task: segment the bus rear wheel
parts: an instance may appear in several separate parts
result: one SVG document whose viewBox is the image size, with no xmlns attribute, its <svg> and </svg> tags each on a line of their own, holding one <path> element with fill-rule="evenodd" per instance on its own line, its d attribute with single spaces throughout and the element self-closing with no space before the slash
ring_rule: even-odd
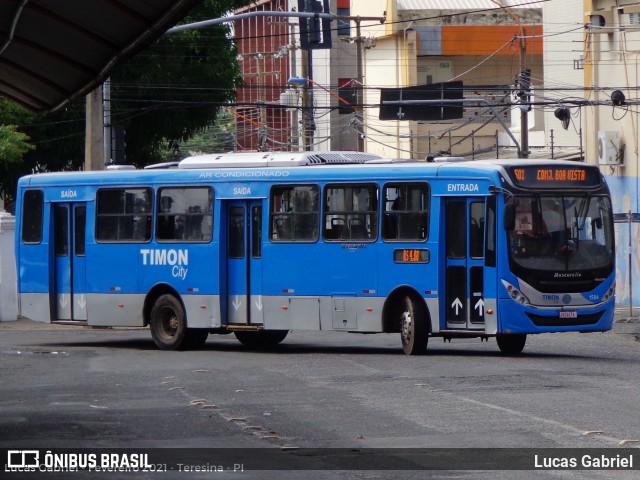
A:
<svg viewBox="0 0 640 480">
<path fill-rule="evenodd" d="M 399 316 L 401 340 L 404 353 L 408 355 L 416 355 L 425 354 L 428 342 L 428 330 L 426 322 L 426 315 L 425 308 L 410 296 L 406 296 L 402 299 L 399 310 Z"/>
<path fill-rule="evenodd" d="M 506 355 L 516 355 L 520 354 L 523 350 L 526 342 L 527 336 L 526 334 L 501 334 L 496 336 L 496 340 L 499 348 L 502 353 Z"/>
<path fill-rule="evenodd" d="M 184 348 L 188 346 L 188 338 L 186 324 L 186 316 L 181 303 L 175 296 L 168 294 L 159 296 L 151 310 L 150 321 L 150 328 L 152 337 L 157 347 L 163 350 L 176 350 Z"/>
<path fill-rule="evenodd" d="M 286 330 L 263 330 L 261 331 L 235 331 L 234 333 L 237 339 L 244 345 L 251 348 L 268 348 L 279 344 L 285 339 L 289 332 Z"/>
</svg>

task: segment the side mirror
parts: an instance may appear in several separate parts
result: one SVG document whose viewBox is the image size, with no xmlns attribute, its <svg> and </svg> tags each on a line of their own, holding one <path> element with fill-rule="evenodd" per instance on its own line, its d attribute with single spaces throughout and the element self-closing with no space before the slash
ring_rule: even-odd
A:
<svg viewBox="0 0 640 480">
<path fill-rule="evenodd" d="M 595 228 L 599 230 L 602 229 L 603 225 L 602 224 L 602 219 L 600 218 L 595 218 L 593 221 L 593 226 L 594 224 Z"/>
<path fill-rule="evenodd" d="M 515 203 L 507 203 L 505 206 L 503 218 L 504 229 L 508 231 L 513 231 L 515 228 L 515 221 L 516 217 L 515 212 Z"/>
</svg>

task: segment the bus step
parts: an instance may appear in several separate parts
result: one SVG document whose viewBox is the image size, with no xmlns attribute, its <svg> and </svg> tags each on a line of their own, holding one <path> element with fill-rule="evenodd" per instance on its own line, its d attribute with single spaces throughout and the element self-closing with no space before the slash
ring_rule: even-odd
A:
<svg viewBox="0 0 640 480">
<path fill-rule="evenodd" d="M 477 337 L 482 336 L 486 336 L 484 329 L 479 329 L 475 330 L 469 329 L 445 329 L 433 334 L 433 336 L 437 336 L 454 338 Z"/>
<path fill-rule="evenodd" d="M 231 331 L 259 331 L 264 329 L 263 325 L 262 324 L 258 325 L 238 324 L 227 324 L 227 329 Z"/>
</svg>

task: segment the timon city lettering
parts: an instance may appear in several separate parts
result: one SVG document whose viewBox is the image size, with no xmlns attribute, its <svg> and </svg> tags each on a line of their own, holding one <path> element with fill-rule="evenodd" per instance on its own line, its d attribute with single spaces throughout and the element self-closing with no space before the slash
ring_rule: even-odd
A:
<svg viewBox="0 0 640 480">
<path fill-rule="evenodd" d="M 142 263 L 144 265 L 161 266 L 171 266 L 171 273 L 174 278 L 186 279 L 188 271 L 188 249 L 141 249 Z"/>
<path fill-rule="evenodd" d="M 140 251 L 142 258 L 143 265 L 188 265 L 188 250 L 184 249 L 141 249 Z"/>
</svg>

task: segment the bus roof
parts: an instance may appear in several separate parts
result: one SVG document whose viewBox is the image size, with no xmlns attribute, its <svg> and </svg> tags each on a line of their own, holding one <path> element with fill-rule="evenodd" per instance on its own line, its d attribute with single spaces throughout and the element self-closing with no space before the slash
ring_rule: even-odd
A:
<svg viewBox="0 0 640 480">
<path fill-rule="evenodd" d="M 210 154 L 189 157 L 179 162 L 179 168 L 191 169 L 196 168 L 214 168 L 233 167 L 237 168 L 250 167 L 267 167 L 276 166 L 285 167 L 307 165 L 342 164 L 360 164 L 372 160 L 376 160 L 382 158 L 377 155 L 359 152 L 345 151 L 311 152 L 306 150 L 305 152 L 257 152 Z"/>
<path fill-rule="evenodd" d="M 484 177 L 499 181 L 497 175 L 506 176 L 508 168 L 521 165 L 531 166 L 584 167 L 597 168 L 597 166 L 573 161 L 553 160 L 501 159 L 455 162 L 430 162 L 399 159 L 383 159 L 377 156 L 355 152 L 258 152 L 265 155 L 263 160 L 256 160 L 256 154 L 236 154 L 204 155 L 183 160 L 179 168 L 169 168 L 75 172 L 60 172 L 33 174 L 20 178 L 19 186 L 76 185 L 86 184 L 105 185 L 118 183 L 131 185 L 155 181 L 171 183 L 218 181 L 255 181 L 264 180 L 281 182 L 307 180 L 357 179 L 365 182 L 367 178 L 450 177 Z M 215 175 L 215 171 L 235 173 Z M 278 171 L 288 173 L 279 176 Z"/>
</svg>

